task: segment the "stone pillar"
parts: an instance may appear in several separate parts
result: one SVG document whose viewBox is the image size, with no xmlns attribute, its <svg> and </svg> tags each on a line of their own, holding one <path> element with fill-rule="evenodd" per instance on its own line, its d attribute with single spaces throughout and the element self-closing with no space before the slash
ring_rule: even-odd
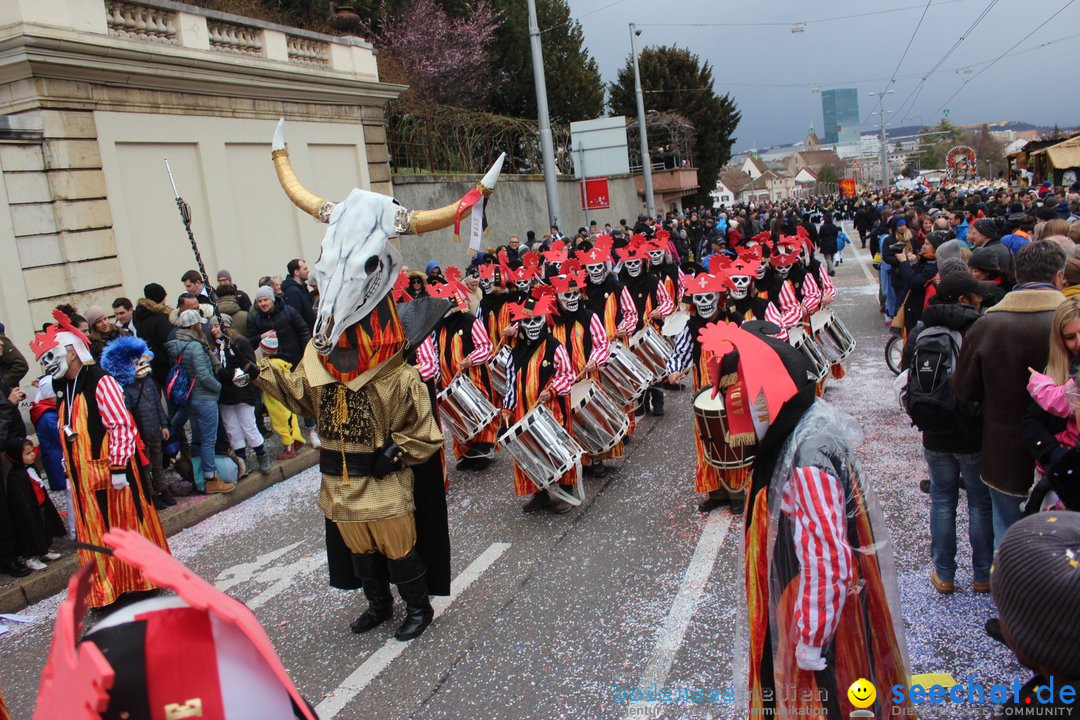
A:
<svg viewBox="0 0 1080 720">
<path fill-rule="evenodd" d="M 384 113 L 381 108 L 368 107 L 364 107 L 364 116 L 362 121 L 367 162 L 369 174 L 371 191 L 393 196 L 393 188 L 390 172 L 387 139 Z"/>
</svg>

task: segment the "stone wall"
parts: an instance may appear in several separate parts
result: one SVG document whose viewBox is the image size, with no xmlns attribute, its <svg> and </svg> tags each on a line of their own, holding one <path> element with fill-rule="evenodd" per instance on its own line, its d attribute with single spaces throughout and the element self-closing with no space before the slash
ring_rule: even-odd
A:
<svg viewBox="0 0 1080 720">
<path fill-rule="evenodd" d="M 487 204 L 488 236 L 484 248 L 505 243 L 509 235 L 518 234 L 524 242 L 527 230 L 534 230 L 538 239 L 549 232 L 546 196 L 543 178 L 536 176 L 508 176 L 504 174 L 499 180 L 494 194 Z M 404 206 L 410 209 L 434 208 L 458 201 L 482 175 L 483 170 L 479 170 L 475 178 L 461 178 L 450 176 L 393 175 L 394 196 Z M 472 259 L 468 251 L 467 226 L 461 230 L 465 236 L 461 243 L 454 242 L 452 228 L 415 237 L 401 238 L 400 247 L 406 264 L 413 268 L 423 269 L 430 258 L 442 264 L 465 265 Z M 606 221 L 615 224 L 623 217 L 632 222 L 644 210 L 632 176 L 622 176 L 609 179 L 611 208 L 604 210 L 591 211 L 588 217 L 602 226 Z M 563 221 L 560 229 L 565 234 L 574 234 L 579 227 L 587 225 L 581 203 L 578 181 L 568 178 L 558 183 Z"/>
</svg>

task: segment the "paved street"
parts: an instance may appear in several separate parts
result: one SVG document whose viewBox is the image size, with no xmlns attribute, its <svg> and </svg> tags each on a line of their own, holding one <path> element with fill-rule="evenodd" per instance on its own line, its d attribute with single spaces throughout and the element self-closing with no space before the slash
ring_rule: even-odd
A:
<svg viewBox="0 0 1080 720">
<path fill-rule="evenodd" d="M 169 539 L 174 553 L 199 573 L 252 606 L 301 691 L 317 707 L 320 717 L 617 718 L 640 716 L 675 718 L 741 718 L 743 708 L 732 696 L 745 683 L 739 632 L 743 594 L 739 558 L 741 521 L 724 510 L 700 516 L 691 482 L 694 462 L 689 391 L 669 394 L 666 418 L 644 418 L 620 472 L 601 480 L 586 480 L 587 502 L 567 516 L 524 515 L 512 491 L 511 462 L 504 456 L 483 475 L 451 473 L 449 501 L 455 582 L 453 597 L 438 602 L 439 618 L 419 640 L 400 645 L 391 636 L 404 611 L 399 601 L 393 623 L 359 637 L 346 627 L 364 606 L 361 594 L 327 589 L 316 468 L 308 471 Z M 859 457 L 883 504 L 895 546 L 912 673 L 944 672 L 990 684 L 1028 677 L 1007 650 L 985 637 L 981 626 L 993 613 L 989 596 L 972 594 L 966 522 L 960 532 L 956 595 L 936 596 L 928 582 L 928 498 L 917 487 L 926 474 L 918 437 L 895 402 L 883 356 L 885 339 L 867 252 L 849 249 L 836 277 L 840 295 L 834 307 L 860 341 L 845 379 L 831 384 L 827 399 L 858 418 L 867 436 Z M 30 717 L 59 595 L 23 611 L 38 620 L 0 638 L 4 658 L 3 689 L 16 719 Z M 720 702 L 629 703 L 624 699 L 636 688 L 652 688 L 720 689 Z M 961 706 L 933 717 L 975 717 L 972 706 Z"/>
</svg>

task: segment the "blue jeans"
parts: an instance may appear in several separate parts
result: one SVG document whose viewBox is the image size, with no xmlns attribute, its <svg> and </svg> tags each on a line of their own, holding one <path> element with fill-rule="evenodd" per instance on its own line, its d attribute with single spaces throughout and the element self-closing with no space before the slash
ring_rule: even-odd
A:
<svg viewBox="0 0 1080 720">
<path fill-rule="evenodd" d="M 193 453 L 197 451 L 201 461 L 203 476 L 208 480 L 212 480 L 216 475 L 215 453 L 218 425 L 218 403 L 214 400 L 191 400 L 187 409 L 192 431 L 192 438 L 191 442 Z"/>
<path fill-rule="evenodd" d="M 1022 517 L 1020 506 L 1025 497 L 1011 495 L 997 490 L 993 488 L 989 488 L 992 505 L 993 516 L 994 550 L 996 551 L 1000 542 L 1008 528 Z"/>
<path fill-rule="evenodd" d="M 882 262 L 880 268 L 880 277 L 881 291 L 885 302 L 886 314 L 887 318 L 894 318 L 897 311 L 897 302 L 891 280 L 891 266 Z"/>
<path fill-rule="evenodd" d="M 954 580 L 956 565 L 956 513 L 961 481 L 967 493 L 969 528 L 969 539 L 972 549 L 973 580 L 987 583 L 993 557 L 994 545 L 990 489 L 980 479 L 981 453 L 962 454 L 923 449 L 929 471 L 931 508 L 931 558 L 938 577 L 948 583 Z"/>
</svg>

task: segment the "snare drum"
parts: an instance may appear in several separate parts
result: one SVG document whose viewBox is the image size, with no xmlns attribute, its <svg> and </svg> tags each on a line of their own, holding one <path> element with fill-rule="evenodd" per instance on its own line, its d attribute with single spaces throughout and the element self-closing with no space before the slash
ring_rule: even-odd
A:
<svg viewBox="0 0 1080 720">
<path fill-rule="evenodd" d="M 629 429 L 629 417 L 619 404 L 593 380 L 587 379 L 576 384 L 572 389 L 571 398 L 572 417 L 575 440 L 591 455 L 600 455 L 608 451 L 618 444 Z"/>
<path fill-rule="evenodd" d="M 505 396 L 507 388 L 506 381 L 506 368 L 504 362 L 505 358 L 504 354 L 508 349 L 501 352 L 494 357 L 487 363 L 493 392 L 497 398 L 501 398 Z"/>
<path fill-rule="evenodd" d="M 617 342 L 611 342 L 609 359 L 599 369 L 599 378 L 602 386 L 617 401 L 626 406 L 634 404 L 653 382 L 653 375 L 629 349 Z"/>
<path fill-rule="evenodd" d="M 800 325 L 789 329 L 788 343 L 802 354 L 811 362 L 817 383 L 823 380 L 829 371 L 831 363 L 826 357 L 821 349 L 813 339 L 807 335 Z"/>
<path fill-rule="evenodd" d="M 687 324 L 690 318 L 690 314 L 688 310 L 680 309 L 674 312 L 665 319 L 663 324 L 661 333 L 664 337 L 671 338 L 677 338 Z"/>
<path fill-rule="evenodd" d="M 653 382 L 662 378 L 669 359 L 673 352 L 673 347 L 652 326 L 647 324 L 643 328 L 630 338 L 628 345 L 630 349 L 652 375 Z"/>
<path fill-rule="evenodd" d="M 693 403 L 695 426 L 704 451 L 704 458 L 709 465 L 718 469 L 727 470 L 749 467 L 756 457 L 748 452 L 755 446 L 737 447 L 730 446 L 725 438 L 726 420 L 722 394 L 718 394 L 715 398 L 711 397 L 712 386 L 708 386 L 697 393 Z"/>
<path fill-rule="evenodd" d="M 823 328 L 823 337 L 827 338 L 838 348 L 840 355 L 840 360 L 847 358 L 853 351 L 856 345 L 856 341 L 854 337 L 838 317 L 828 309 L 829 317 Z"/>
<path fill-rule="evenodd" d="M 545 406 L 539 405 L 502 433 L 499 438 L 500 445 L 510 454 L 521 469 L 538 488 L 546 490 L 573 505 L 578 505 L 584 498 L 581 480 L 581 459 L 585 452 Z M 576 497 L 561 490 L 557 482 L 569 471 L 577 468 Z"/>
<path fill-rule="evenodd" d="M 463 374 L 456 377 L 438 396 L 443 417 L 449 426 L 454 437 L 460 443 L 466 443 L 478 434 L 498 416 L 498 411 L 489 401 L 485 394 L 479 390 L 467 375 Z"/>
</svg>

